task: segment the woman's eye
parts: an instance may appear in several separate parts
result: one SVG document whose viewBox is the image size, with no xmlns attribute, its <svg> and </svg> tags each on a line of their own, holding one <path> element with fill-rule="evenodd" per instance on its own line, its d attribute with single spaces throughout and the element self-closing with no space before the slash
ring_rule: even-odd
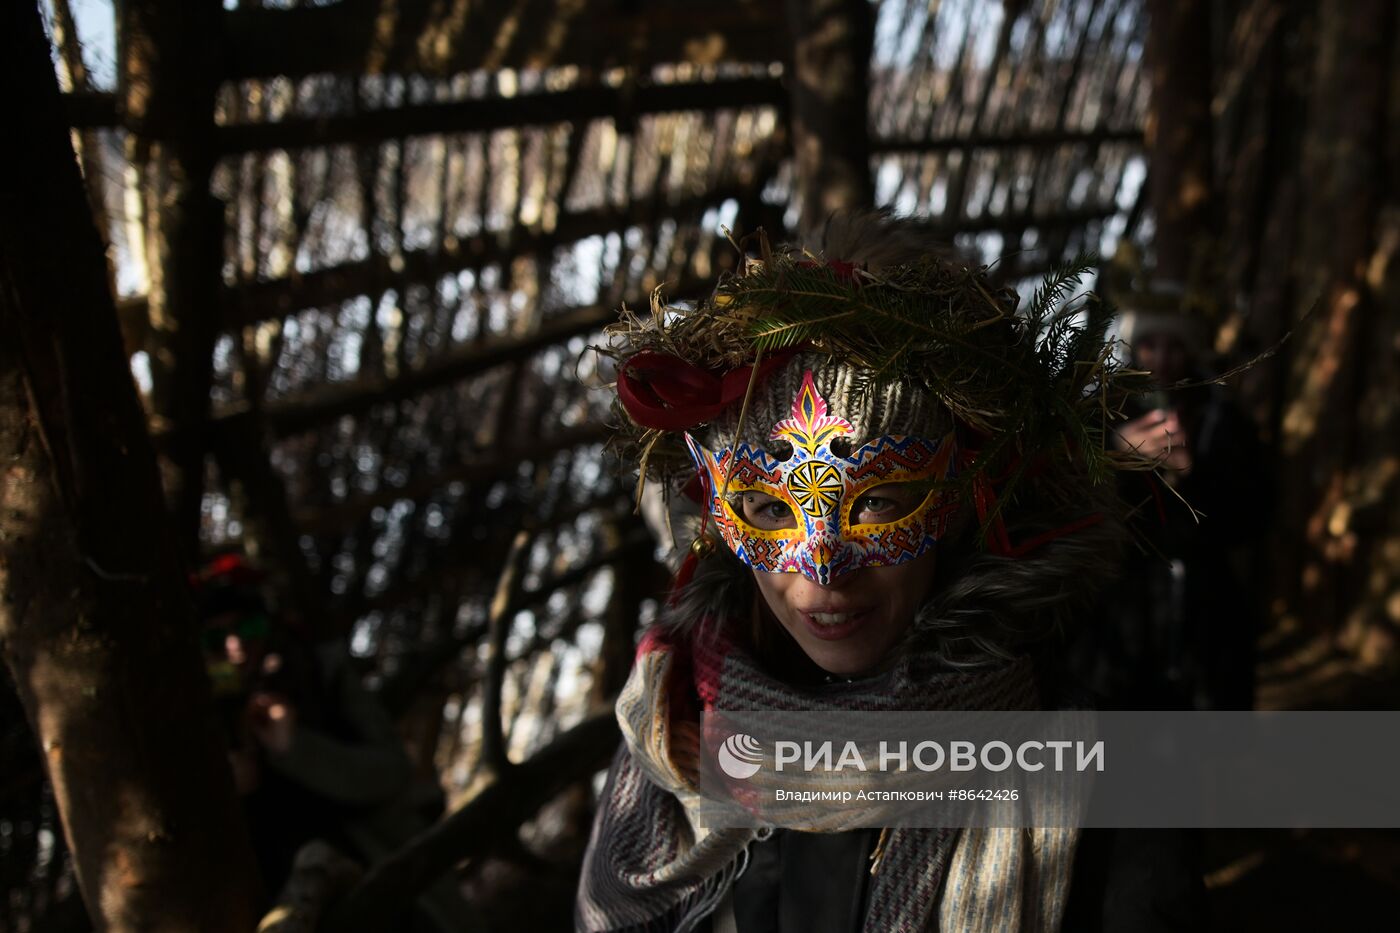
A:
<svg viewBox="0 0 1400 933">
<path fill-rule="evenodd" d="M 920 500 L 919 490 L 911 485 L 891 485 L 886 487 L 879 487 L 874 492 L 861 496 L 854 501 L 851 513 L 851 524 L 878 524 L 891 522 L 907 516 L 916 508 Z"/>
<path fill-rule="evenodd" d="M 882 514 L 893 510 L 898 505 L 893 499 L 871 496 L 861 498 L 858 503 L 858 511 L 865 514 Z"/>
<path fill-rule="evenodd" d="M 773 530 L 797 526 L 790 506 L 782 500 L 759 493 L 744 493 L 740 501 L 741 511 L 745 520 L 756 527 L 765 530 Z"/>
</svg>

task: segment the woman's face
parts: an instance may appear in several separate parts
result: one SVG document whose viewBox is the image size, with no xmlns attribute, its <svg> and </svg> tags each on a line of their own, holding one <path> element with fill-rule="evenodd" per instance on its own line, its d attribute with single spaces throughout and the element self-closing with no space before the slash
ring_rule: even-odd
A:
<svg viewBox="0 0 1400 933">
<path fill-rule="evenodd" d="M 1135 365 L 1152 373 L 1153 381 L 1163 387 L 1179 381 L 1187 375 L 1189 356 L 1186 346 L 1178 337 L 1166 334 L 1149 334 L 1136 340 L 1132 347 L 1133 360 Z"/>
<path fill-rule="evenodd" d="M 878 669 L 912 624 L 915 613 L 932 588 L 935 551 L 930 552 L 914 560 L 893 566 L 863 568 L 836 576 L 830 585 L 822 586 L 797 573 L 754 571 L 756 583 L 769 611 L 812 662 L 828 673 L 841 676 L 861 675 Z"/>
<path fill-rule="evenodd" d="M 867 673 L 879 667 L 912 624 L 914 615 L 932 587 L 935 551 L 930 551 L 916 559 L 895 565 L 865 567 L 837 575 L 825 586 L 800 573 L 754 571 L 755 581 L 771 614 L 813 663 L 830 674 L 849 676 Z M 909 514 L 923 499 L 927 491 L 923 484 L 907 483 L 875 487 L 851 505 L 852 523 L 889 522 Z M 796 527 L 796 519 L 786 502 L 752 490 L 741 495 L 736 504 L 747 522 L 764 530 Z"/>
</svg>

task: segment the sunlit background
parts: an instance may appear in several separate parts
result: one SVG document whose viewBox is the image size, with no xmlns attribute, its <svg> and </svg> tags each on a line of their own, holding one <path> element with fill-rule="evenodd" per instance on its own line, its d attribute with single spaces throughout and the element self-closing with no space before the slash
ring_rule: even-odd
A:
<svg viewBox="0 0 1400 933">
<path fill-rule="evenodd" d="M 152 305 L 151 191 L 140 140 L 122 121 L 117 19 L 111 0 L 46 0 L 55 62 L 109 263 L 131 367 L 168 470 L 197 464 L 190 560 L 238 549 L 270 568 L 281 605 L 309 619 L 320 638 L 342 639 L 399 722 L 422 774 L 437 776 L 454 804 L 477 786 L 487 622 L 513 552 L 522 572 L 510 585 L 504 708 L 511 759 L 522 760 L 607 700 L 666 579 L 658 548 L 632 510 L 632 479 L 607 451 L 610 372 L 588 351 L 621 305 L 644 308 L 658 286 L 675 301 L 699 297 L 738 256 L 730 238 L 761 227 L 780 240 L 799 231 L 782 4 L 731 2 L 706 13 L 690 2 L 469 4 L 226 0 L 211 122 L 199 132 L 212 155 L 209 237 L 221 284 L 208 314 L 207 388 L 213 403 L 190 454 L 191 425 L 179 399 L 187 336 Z M 1151 257 L 1154 226 L 1144 142 L 1151 79 L 1143 62 L 1146 20 L 1140 0 L 881 0 L 876 9 L 868 83 L 869 163 L 875 203 L 915 217 L 1018 287 L 1082 250 L 1112 257 L 1126 240 Z M 7 695 L 0 811 L 0 929 L 57 931 L 76 900 L 52 803 L 18 708 Z M 539 853 L 586 830 L 590 803 L 577 795 L 557 802 L 524 835 Z M 1251 349 L 1249 317 L 1225 318 L 1224 359 Z M 509 885 L 509 868 L 485 866 L 465 883 Z M 1281 423 L 1285 402 L 1257 396 L 1255 408 Z"/>
</svg>

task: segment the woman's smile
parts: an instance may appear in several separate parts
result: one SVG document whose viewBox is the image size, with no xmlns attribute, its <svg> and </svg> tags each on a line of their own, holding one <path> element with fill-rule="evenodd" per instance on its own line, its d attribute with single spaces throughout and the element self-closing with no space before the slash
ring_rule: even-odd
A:
<svg viewBox="0 0 1400 933">
<path fill-rule="evenodd" d="M 916 612 L 932 585 L 934 551 L 915 560 L 893 566 L 863 568 L 836 576 L 830 585 L 823 586 L 798 573 L 753 573 L 767 614 L 780 624 L 810 660 L 827 673 L 850 676 L 871 672 L 881 667 L 908 630 Z"/>
<path fill-rule="evenodd" d="M 800 613 L 801 618 L 806 622 L 812 634 L 823 640 L 839 640 L 849 637 L 861 628 L 873 615 L 871 610 L 864 609 L 850 612 L 806 612 Z"/>
</svg>

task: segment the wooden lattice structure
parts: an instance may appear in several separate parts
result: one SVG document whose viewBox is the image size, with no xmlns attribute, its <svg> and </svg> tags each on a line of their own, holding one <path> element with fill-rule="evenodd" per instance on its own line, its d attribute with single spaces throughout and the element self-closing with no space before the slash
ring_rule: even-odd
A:
<svg viewBox="0 0 1400 933">
<path fill-rule="evenodd" d="M 122 4 L 108 51 L 84 29 L 83 4 L 51 0 L 54 48 L 99 227 L 110 242 L 111 283 L 188 561 L 221 549 L 242 548 L 273 569 L 284 606 L 311 621 L 320 637 L 345 640 L 403 726 L 421 761 L 459 795 L 471 786 L 483 755 L 524 759 L 608 698 L 627 668 L 635 631 L 665 582 L 650 538 L 632 512 L 630 480 L 607 455 L 608 374 L 586 350 L 622 303 L 643 306 L 658 285 L 677 300 L 695 296 L 736 258 L 722 228 L 795 236 L 829 192 L 910 213 L 1017 282 L 1082 249 L 1103 250 L 1138 221 L 1146 85 L 1139 0 L 788 3 L 735 2 L 705 9 L 689 2 L 439 3 L 423 0 L 206 4 L 152 0 Z M 6 887 L 31 885 L 7 866 L 43 863 L 35 838 L 52 813 L 29 820 L 29 841 L 8 842 Z M 65 876 L 51 864 L 17 909 L 40 911 Z M 11 799 L 41 799 L 38 763 L 4 783 Z M 505 750 L 480 722 L 505 707 Z M 838 75 L 835 86 L 811 86 L 806 70 Z"/>
</svg>

